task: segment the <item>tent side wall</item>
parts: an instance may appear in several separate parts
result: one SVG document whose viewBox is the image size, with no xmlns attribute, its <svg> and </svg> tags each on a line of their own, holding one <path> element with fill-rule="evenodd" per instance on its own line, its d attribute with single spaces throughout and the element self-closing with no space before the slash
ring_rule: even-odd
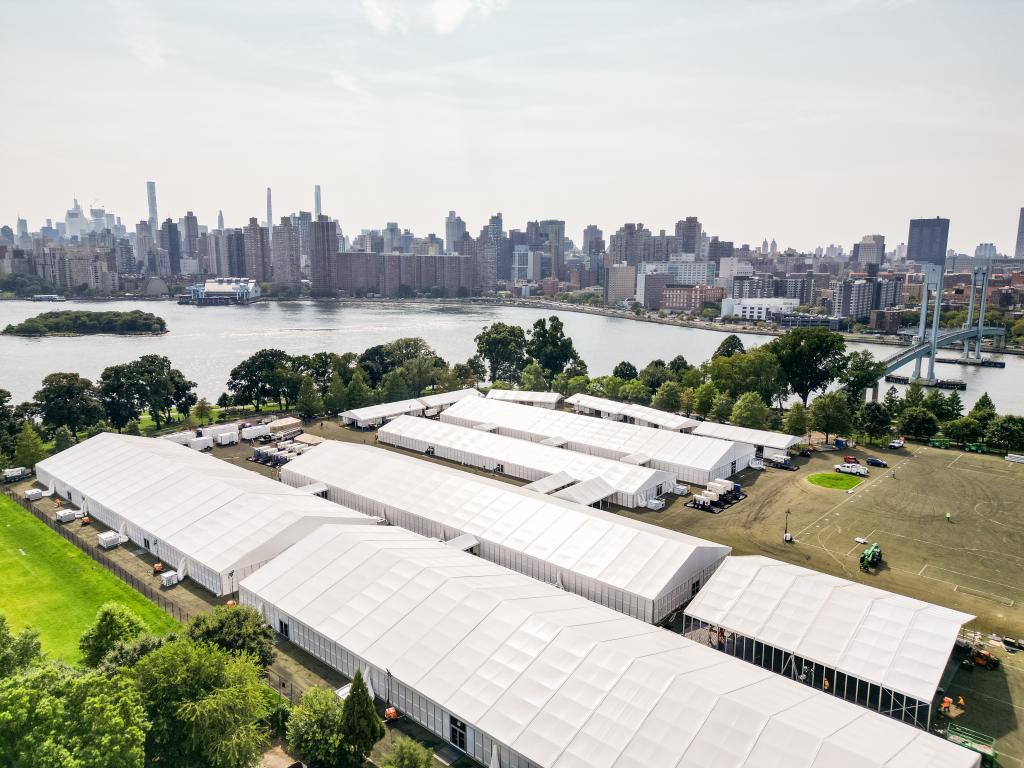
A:
<svg viewBox="0 0 1024 768">
<path fill-rule="evenodd" d="M 394 706 L 405 715 L 448 743 L 452 743 L 452 716 L 436 702 L 420 694 L 417 690 L 346 649 L 337 642 L 310 628 L 281 611 L 273 604 L 262 601 L 257 595 L 242 586 L 239 591 L 239 602 L 260 611 L 269 625 L 293 643 L 351 680 L 357 671 L 364 674 L 369 671 L 369 682 L 377 697 Z M 484 766 L 490 762 L 493 747 L 497 745 L 502 768 L 541 768 L 467 722 L 465 726 L 465 753 Z"/>
</svg>

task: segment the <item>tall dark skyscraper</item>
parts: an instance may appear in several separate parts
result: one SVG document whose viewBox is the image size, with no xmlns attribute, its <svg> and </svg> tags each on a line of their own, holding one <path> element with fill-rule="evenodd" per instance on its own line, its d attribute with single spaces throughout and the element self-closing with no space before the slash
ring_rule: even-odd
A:
<svg viewBox="0 0 1024 768">
<path fill-rule="evenodd" d="M 188 259 L 194 260 L 198 259 L 199 227 L 197 218 L 192 211 L 188 211 L 182 221 L 183 227 L 182 236 L 183 240 L 182 244 L 183 256 Z"/>
<path fill-rule="evenodd" d="M 156 188 L 154 181 L 147 181 L 147 191 L 149 216 L 148 221 L 151 232 L 156 232 L 159 222 L 157 209 Z"/>
<path fill-rule="evenodd" d="M 702 233 L 702 227 L 697 217 L 686 217 L 685 219 L 677 221 L 675 225 L 675 235 L 678 239 L 678 244 L 679 252 L 690 254 L 699 254 L 701 249 Z"/>
<path fill-rule="evenodd" d="M 217 228 L 223 231 L 224 227 L 224 220 L 223 211 L 219 210 L 218 215 L 218 219 Z"/>
<path fill-rule="evenodd" d="M 169 268 L 172 275 L 177 275 L 181 274 L 181 257 L 182 253 L 180 232 L 178 226 L 169 218 L 162 223 L 160 230 L 160 247 L 167 252 Z"/>
<path fill-rule="evenodd" d="M 1015 259 L 1024 259 L 1024 207 L 1022 207 L 1020 212 L 1014 256 Z"/>
<path fill-rule="evenodd" d="M 466 231 L 466 226 L 462 218 L 456 215 L 455 211 L 450 210 L 448 215 L 445 220 L 445 248 L 448 253 L 455 253 L 462 238 Z"/>
<path fill-rule="evenodd" d="M 567 276 L 565 268 L 564 242 L 565 228 L 565 222 L 560 220 L 546 220 L 539 222 L 541 231 L 546 235 L 551 259 L 551 269 L 552 275 L 560 280 L 566 280 Z"/>
<path fill-rule="evenodd" d="M 336 222 L 330 221 L 326 215 L 320 215 L 312 224 L 312 247 L 310 255 L 310 268 L 311 286 L 313 295 L 325 296 L 336 294 L 336 287 L 334 277 L 334 267 L 338 250 L 338 236 Z"/>
<path fill-rule="evenodd" d="M 946 252 L 948 243 L 949 219 L 936 217 L 931 219 L 914 219 L 910 221 L 910 226 L 907 247 L 907 259 L 922 263 L 945 264 Z"/>
<path fill-rule="evenodd" d="M 225 231 L 225 246 L 228 268 L 228 276 L 233 277 L 246 277 L 245 250 L 245 235 L 241 229 L 237 228 Z"/>
<path fill-rule="evenodd" d="M 267 282 L 271 280 L 272 270 L 271 254 L 268 229 L 261 226 L 256 218 L 251 217 L 248 225 L 243 230 L 245 238 L 245 275 L 259 282 Z"/>
<path fill-rule="evenodd" d="M 318 220 L 322 212 L 321 207 L 321 188 L 319 184 L 316 184 L 314 190 L 314 216 Z"/>
</svg>

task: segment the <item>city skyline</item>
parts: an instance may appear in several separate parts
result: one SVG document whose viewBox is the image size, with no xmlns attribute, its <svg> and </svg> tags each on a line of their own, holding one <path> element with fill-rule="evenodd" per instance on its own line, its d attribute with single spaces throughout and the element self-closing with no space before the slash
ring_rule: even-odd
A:
<svg viewBox="0 0 1024 768">
<path fill-rule="evenodd" d="M 177 217 L 190 210 L 209 223 L 222 208 L 228 221 L 239 226 L 264 205 L 265 189 L 274 188 L 281 210 L 313 209 L 312 185 L 323 185 L 323 209 L 351 231 L 397 221 L 416 232 L 438 232 L 449 209 L 474 228 L 499 209 L 509 222 L 559 217 L 574 240 L 593 222 L 607 231 L 627 220 L 667 229 L 681 216 L 698 215 L 711 232 L 752 245 L 767 237 L 804 251 L 833 242 L 849 246 L 875 231 L 894 244 L 905 240 L 907 219 L 947 215 L 952 247 L 965 252 L 990 241 L 1003 253 L 1014 252 L 1024 161 L 1014 127 L 1022 122 L 1021 71 L 1012 61 L 1013 33 L 1024 19 L 1021 5 L 837 0 L 833 2 L 727 3 L 710 9 L 659 3 L 658 25 L 623 7 L 515 2 L 404 3 L 391 0 L 306 5 L 284 16 L 265 4 L 165 7 L 122 0 L 97 6 L 18 7 L 0 34 L 5 49 L 34 65 L 0 84 L 0 97 L 31 114 L 50 114 L 54 103 L 75 111 L 75 120 L 9 120 L 0 129 L 0 145 L 10 148 L 4 175 L 19 182 L 0 188 L 0 211 L 5 222 L 56 216 L 53 204 L 79 194 L 87 205 L 96 198 L 131 222 L 147 217 L 140 187 L 147 178 L 159 182 L 161 210 Z M 87 54 L 97 71 L 117 71 L 115 80 L 69 77 Z M 958 46 L 935 46 L 934 29 L 957 28 Z M 125 107 L 116 131 L 109 127 L 110 104 Z"/>
</svg>

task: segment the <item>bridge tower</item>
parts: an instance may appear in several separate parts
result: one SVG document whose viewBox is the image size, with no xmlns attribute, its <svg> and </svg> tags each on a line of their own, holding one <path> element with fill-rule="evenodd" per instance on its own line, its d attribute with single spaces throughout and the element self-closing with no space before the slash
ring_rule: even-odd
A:
<svg viewBox="0 0 1024 768">
<path fill-rule="evenodd" d="M 942 284 L 944 265 L 928 263 L 925 267 L 922 289 L 918 334 L 918 342 L 927 342 L 927 315 L 929 307 L 929 291 L 934 291 L 933 310 L 933 318 L 930 342 L 928 379 L 934 380 L 934 367 L 937 348 L 938 324 L 941 306 Z M 915 361 L 915 366 L 912 380 L 921 379 L 921 369 L 922 357 L 918 357 Z"/>
<path fill-rule="evenodd" d="M 975 353 L 975 359 L 981 360 L 981 354 L 983 331 L 985 324 L 985 314 L 987 306 L 987 296 L 989 280 L 989 269 L 986 265 L 976 268 L 981 270 L 981 295 L 979 303 L 979 312 L 978 329 Z"/>
<path fill-rule="evenodd" d="M 967 316 L 962 329 L 967 330 L 971 328 L 973 324 L 975 295 L 979 273 L 981 268 L 975 265 L 972 272 L 971 291 L 969 297 L 969 304 Z M 970 338 L 964 339 L 962 355 L 964 359 L 969 358 L 970 354 Z"/>
</svg>

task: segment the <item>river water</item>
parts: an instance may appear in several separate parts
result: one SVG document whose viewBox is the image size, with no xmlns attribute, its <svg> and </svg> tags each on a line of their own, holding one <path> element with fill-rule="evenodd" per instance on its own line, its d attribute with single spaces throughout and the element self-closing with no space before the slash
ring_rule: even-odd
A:
<svg viewBox="0 0 1024 768">
<path fill-rule="evenodd" d="M 404 336 L 422 336 L 449 362 L 463 361 L 475 352 L 474 337 L 484 325 L 497 321 L 527 326 L 552 312 L 538 309 L 486 305 L 265 302 L 247 306 L 205 307 L 182 306 L 168 301 L 71 302 L 48 304 L 20 301 L 0 301 L 0 329 L 45 311 L 64 309 L 117 310 L 141 309 L 165 318 L 170 332 L 160 337 L 91 336 L 32 339 L 0 335 L 0 388 L 10 390 L 16 403 L 31 398 L 45 375 L 55 371 L 73 371 L 95 380 L 105 367 L 152 353 L 164 355 L 190 379 L 196 381 L 199 394 L 213 400 L 224 390 L 230 368 L 257 350 L 274 346 L 294 355 L 319 351 L 354 352 Z M 721 332 L 564 311 L 559 315 L 593 376 L 607 374 L 620 360 L 629 360 L 640 367 L 655 358 L 670 359 L 680 353 L 693 365 L 708 359 L 725 336 Z M 1007 369 L 938 365 L 941 378 L 965 378 L 969 387 L 960 395 L 968 406 L 987 390 L 1001 412 L 1024 413 L 1024 357 L 1007 356 Z M 850 343 L 848 349 L 868 349 L 881 358 L 891 353 L 894 347 Z M 771 340 L 768 336 L 738 334 L 748 348 Z"/>
</svg>

